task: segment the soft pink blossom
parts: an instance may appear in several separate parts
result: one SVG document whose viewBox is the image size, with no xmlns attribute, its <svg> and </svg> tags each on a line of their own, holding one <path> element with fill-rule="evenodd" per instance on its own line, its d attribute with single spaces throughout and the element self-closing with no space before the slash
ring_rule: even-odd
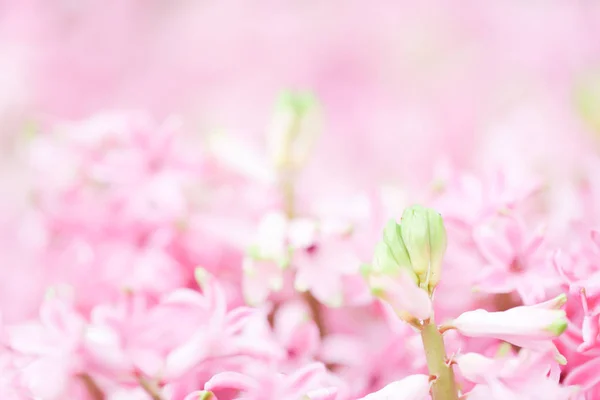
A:
<svg viewBox="0 0 600 400">
<path fill-rule="evenodd" d="M 364 397 L 360 400 L 381 400 L 392 399 L 392 398 L 400 400 L 424 400 L 429 399 L 429 395 L 430 383 L 429 376 L 425 375 L 412 375 L 390 384 L 378 391 Z"/>
</svg>

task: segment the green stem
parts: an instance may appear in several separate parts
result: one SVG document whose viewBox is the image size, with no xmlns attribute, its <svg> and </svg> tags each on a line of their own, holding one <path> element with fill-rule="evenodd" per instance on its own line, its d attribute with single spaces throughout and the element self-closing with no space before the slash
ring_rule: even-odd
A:
<svg viewBox="0 0 600 400">
<path fill-rule="evenodd" d="M 281 190 L 284 197 L 284 211 L 289 219 L 293 219 L 295 216 L 295 188 L 294 183 L 295 183 L 293 171 L 290 170 L 286 171 L 281 171 Z M 321 337 L 325 336 L 325 327 L 321 310 L 321 305 L 317 299 L 308 291 L 304 293 L 304 299 L 309 307 L 314 321 L 319 331 Z"/>
<path fill-rule="evenodd" d="M 446 353 L 443 338 L 436 325 L 431 319 L 423 327 L 421 334 L 426 356 L 427 363 L 430 375 L 436 377 L 431 390 L 433 400 L 458 400 L 458 394 L 452 367 L 446 364 Z"/>
<path fill-rule="evenodd" d="M 141 375 L 138 378 L 138 383 L 151 398 L 153 400 L 164 400 L 160 392 L 160 388 L 152 381 Z"/>
</svg>

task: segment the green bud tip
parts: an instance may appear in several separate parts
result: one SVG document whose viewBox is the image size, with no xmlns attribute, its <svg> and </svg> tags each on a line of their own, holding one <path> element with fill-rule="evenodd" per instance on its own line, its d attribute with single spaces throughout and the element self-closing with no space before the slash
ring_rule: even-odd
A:
<svg viewBox="0 0 600 400">
<path fill-rule="evenodd" d="M 545 330 L 556 336 L 560 335 L 566 330 L 568 326 L 568 322 L 565 316 L 564 316 L 560 318 L 551 323 Z"/>
<path fill-rule="evenodd" d="M 442 262 L 447 246 L 447 240 L 445 227 L 441 215 L 433 209 L 423 207 L 419 205 L 415 205 L 408 208 L 403 212 L 400 226 L 401 228 L 401 238 L 407 250 L 413 270 L 419 279 L 421 287 L 426 288 L 431 292 L 439 282 L 441 275 L 441 270 Z"/>
<path fill-rule="evenodd" d="M 199 396 L 198 400 L 210 400 L 214 398 L 214 396 L 212 392 L 204 391 L 200 393 Z"/>
<path fill-rule="evenodd" d="M 559 295 L 554 299 L 554 304 L 556 308 L 560 308 L 566 304 L 567 302 L 567 295 L 563 293 Z"/>
<path fill-rule="evenodd" d="M 311 93 L 307 91 L 289 91 L 289 90 L 281 93 L 277 102 L 277 110 L 287 111 L 290 110 L 297 116 L 304 116 L 312 109 L 317 108 L 317 101 L 315 96 Z"/>
<path fill-rule="evenodd" d="M 370 266 L 372 265 L 368 264 L 364 263 L 366 264 L 361 264 L 359 271 L 363 278 L 366 279 L 367 279 L 371 272 L 372 267 Z"/>
<path fill-rule="evenodd" d="M 502 342 L 504 343 L 501 343 L 496 353 L 496 358 L 501 358 L 505 357 L 509 355 L 511 350 L 512 350 L 512 346 L 511 344 L 507 342 Z"/>
</svg>

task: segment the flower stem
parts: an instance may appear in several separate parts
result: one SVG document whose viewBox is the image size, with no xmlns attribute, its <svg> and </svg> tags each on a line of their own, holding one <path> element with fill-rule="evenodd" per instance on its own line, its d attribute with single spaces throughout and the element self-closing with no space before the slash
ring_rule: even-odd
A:
<svg viewBox="0 0 600 400">
<path fill-rule="evenodd" d="M 138 375 L 138 382 L 140 385 L 152 399 L 153 400 L 164 400 L 161 394 L 160 395 L 160 390 L 158 386 L 153 382 L 144 377 L 145 376 L 140 375 L 139 377 Z"/>
<path fill-rule="evenodd" d="M 426 356 L 427 363 L 430 375 L 435 376 L 431 391 L 433 400 L 458 400 L 458 396 L 453 369 L 446 362 L 446 354 L 445 347 L 442 335 L 438 330 L 436 324 L 431 320 L 424 324 L 421 334 Z"/>
<path fill-rule="evenodd" d="M 293 171 L 287 170 L 289 171 L 282 171 L 281 178 L 281 189 L 284 199 L 284 212 L 289 219 L 293 219 L 296 213 L 294 177 Z M 324 337 L 326 334 L 321 308 L 321 304 L 319 302 L 308 290 L 303 296 L 311 312 L 314 321 L 319 331 L 320 336 Z"/>
<path fill-rule="evenodd" d="M 83 383 L 86 388 L 91 399 L 96 400 L 104 400 L 106 396 L 105 395 L 98 385 L 90 375 L 85 373 L 78 376 L 83 381 Z"/>
</svg>

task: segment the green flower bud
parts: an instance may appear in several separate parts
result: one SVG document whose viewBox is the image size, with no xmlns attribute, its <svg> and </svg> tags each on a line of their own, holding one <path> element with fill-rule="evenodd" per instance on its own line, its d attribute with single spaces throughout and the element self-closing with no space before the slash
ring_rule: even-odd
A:
<svg viewBox="0 0 600 400">
<path fill-rule="evenodd" d="M 431 292 L 439 282 L 441 275 L 441 267 L 447 244 L 446 230 L 441 215 L 434 210 L 420 206 L 412 206 L 404 211 L 401 222 L 401 234 L 402 240 L 407 250 L 412 265 L 412 269 L 419 279 L 421 287 L 426 288 Z"/>
<path fill-rule="evenodd" d="M 271 125 L 267 135 L 269 154 L 274 167 L 281 170 L 287 170 L 301 167 L 306 161 L 311 152 L 319 130 L 319 107 L 315 96 L 307 92 L 297 92 L 285 91 L 279 97 Z"/>
<path fill-rule="evenodd" d="M 401 230 L 401 226 L 392 219 L 389 220 L 384 229 L 383 239 L 384 243 L 388 246 L 397 264 L 402 267 L 407 268 L 411 268 L 411 261 L 407 250 L 402 239 Z"/>
</svg>

